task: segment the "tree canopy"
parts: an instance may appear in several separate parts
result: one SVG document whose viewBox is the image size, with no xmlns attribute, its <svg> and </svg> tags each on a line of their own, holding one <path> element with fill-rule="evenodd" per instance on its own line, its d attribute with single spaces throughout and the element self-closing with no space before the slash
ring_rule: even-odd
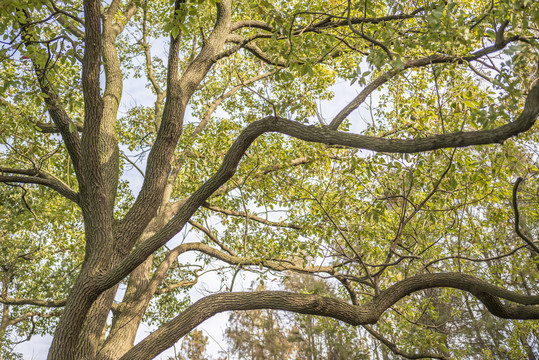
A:
<svg viewBox="0 0 539 360">
<path fill-rule="evenodd" d="M 54 334 L 48 359 L 152 359 L 175 344 L 202 322 L 222 311 L 280 309 L 297 314 L 297 334 L 308 334 L 306 323 L 324 328 L 369 358 L 537 358 L 539 322 L 539 213 L 536 120 L 539 114 L 539 2 L 531 0 L 362 1 L 172 0 L 4 0 L 0 8 L 2 40 L 0 50 L 0 305 L 0 358 L 17 358 L 13 345 L 36 334 Z M 301 274 L 322 285 L 236 291 L 245 272 L 255 273 L 260 282 Z M 191 302 L 188 289 L 209 275 L 220 280 L 206 297 Z M 137 344 L 134 339 L 142 322 L 156 329 Z M 207 341 L 201 333 L 192 333 L 198 345 L 193 354 Z M 232 315 L 238 322 L 228 333 L 240 332 L 242 315 Z M 335 110 L 334 90 L 346 105 Z M 279 315 L 265 310 L 258 312 L 270 320 Z M 327 354 L 335 342 L 325 340 Z M 272 327 L 273 340 L 283 341 Z"/>
</svg>

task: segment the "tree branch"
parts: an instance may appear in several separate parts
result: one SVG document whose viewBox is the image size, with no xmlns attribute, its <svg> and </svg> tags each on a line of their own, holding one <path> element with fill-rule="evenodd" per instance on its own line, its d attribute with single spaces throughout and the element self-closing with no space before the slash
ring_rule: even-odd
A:
<svg viewBox="0 0 539 360">
<path fill-rule="evenodd" d="M 63 307 L 66 303 L 66 299 L 56 300 L 43 300 L 27 298 L 18 298 L 0 297 L 0 303 L 8 305 L 28 305 L 44 307 L 52 307 L 50 308 Z"/>
<path fill-rule="evenodd" d="M 166 185 L 175 148 L 183 129 L 183 119 L 187 103 L 199 84 L 213 65 L 215 56 L 223 47 L 230 28 L 230 23 L 232 15 L 231 0 L 224 0 L 217 3 L 217 18 L 215 27 L 198 55 L 187 67 L 179 80 L 177 58 L 180 44 L 179 39 L 180 35 L 171 41 L 171 47 L 169 54 L 167 96 L 163 112 L 162 122 L 153 147 L 149 154 L 147 163 L 146 176 L 140 192 L 134 204 L 121 222 L 117 234 L 122 239 L 127 239 L 127 245 L 133 246 L 140 234 L 155 214 L 162 200 L 162 195 Z"/>
<path fill-rule="evenodd" d="M 61 134 L 64 141 L 75 170 L 78 180 L 80 180 L 81 145 L 81 141 L 78 132 L 72 131 L 73 121 L 69 116 L 65 110 L 59 103 L 59 97 L 49 81 L 47 73 L 50 69 L 41 66 L 32 58 L 33 67 L 41 90 L 46 96 L 44 100 L 51 118 Z M 24 35 L 26 47 L 31 44 L 30 40 L 33 36 L 32 29 L 28 27 L 28 24 L 20 24 L 22 32 Z M 27 10 L 21 10 L 29 23 L 31 21 L 30 14 Z"/>
<path fill-rule="evenodd" d="M 449 360 L 449 358 L 443 355 L 432 353 L 409 354 L 399 349 L 396 345 L 385 338 L 379 333 L 372 328 L 371 326 L 367 325 L 362 325 L 371 335 L 377 339 L 394 353 L 408 359 L 423 359 L 427 358 L 430 359 L 434 359 Z"/>
<path fill-rule="evenodd" d="M 70 33 L 76 37 L 80 39 L 84 39 L 84 31 L 79 29 L 68 21 L 64 16 L 69 18 L 75 21 L 84 26 L 84 21 L 78 17 L 57 7 L 56 3 L 52 0 L 50 0 L 50 6 L 45 0 L 45 5 L 50 11 L 52 15 L 54 15 L 55 20 L 61 25 Z"/>
<path fill-rule="evenodd" d="M 78 193 L 73 190 L 66 184 L 56 177 L 41 170 L 33 169 L 15 169 L 0 167 L 0 173 L 13 173 L 27 176 L 10 176 L 0 175 L 0 182 L 9 183 L 9 182 L 18 183 L 26 183 L 44 185 L 54 190 L 66 198 L 78 204 L 79 200 Z"/>
<path fill-rule="evenodd" d="M 539 82 L 536 82 L 526 100 L 524 109 L 515 121 L 494 129 L 466 132 L 451 133 L 416 139 L 387 139 L 341 132 L 331 129 L 305 125 L 297 122 L 277 117 L 270 116 L 252 123 L 240 134 L 229 150 L 219 170 L 195 192 L 191 196 L 172 219 L 157 233 L 131 252 L 119 265 L 104 276 L 101 280 L 101 287 L 106 288 L 111 287 L 125 277 L 155 251 L 179 232 L 198 208 L 222 185 L 234 175 L 239 162 L 252 142 L 262 134 L 268 132 L 276 132 L 294 137 L 305 141 L 345 146 L 381 152 L 398 153 L 414 153 L 434 150 L 444 148 L 454 148 L 487 144 L 500 143 L 531 128 L 539 114 Z"/>
<path fill-rule="evenodd" d="M 225 251 L 229 254 L 234 256 L 235 255 L 232 250 L 230 250 L 227 246 L 217 239 L 217 237 L 212 234 L 212 232 L 201 224 L 193 220 L 189 220 L 189 224 L 195 228 L 199 229 L 201 231 L 213 242 L 217 245 L 224 251 Z"/>
<path fill-rule="evenodd" d="M 123 356 L 120 360 L 151 359 L 170 347 L 191 330 L 205 320 L 220 312 L 236 310 L 273 309 L 334 318 L 355 326 L 376 323 L 381 315 L 391 306 L 404 297 L 417 291 L 435 287 L 448 287 L 466 291 L 478 298 L 494 315 L 505 318 L 524 319 L 539 319 L 539 296 L 530 296 L 518 294 L 490 284 L 477 278 L 460 273 L 441 273 L 420 275 L 403 280 L 382 292 L 367 304 L 356 306 L 339 299 L 307 294 L 298 294 L 281 291 L 244 292 L 222 293 L 208 296 L 196 302 L 183 312 L 144 339 Z M 523 305 L 502 304 L 498 297 L 506 299 Z"/>
<path fill-rule="evenodd" d="M 35 123 L 36 127 L 43 133 L 59 133 L 61 132 L 59 128 L 54 124 L 40 122 L 36 122 L 38 123 Z M 79 122 L 73 121 L 73 123 L 75 127 L 78 132 L 82 132 L 83 130 L 83 124 Z"/>
<path fill-rule="evenodd" d="M 31 311 L 33 312 L 29 312 L 25 313 L 18 317 L 10 320 L 8 320 L 8 326 L 16 325 L 16 324 L 34 316 L 38 316 L 44 318 L 56 317 L 61 315 L 63 313 L 60 311 L 58 311 L 47 314 L 37 311 Z"/>
<path fill-rule="evenodd" d="M 303 227 L 296 224 L 291 223 L 277 222 L 267 220 L 256 215 L 251 214 L 244 212 L 240 212 L 232 210 L 220 208 L 215 206 L 210 205 L 209 203 L 205 203 L 203 206 L 208 209 L 217 212 L 227 215 L 246 218 L 269 226 L 282 227 L 290 228 L 298 230 L 302 229 Z"/>
<path fill-rule="evenodd" d="M 520 230 L 520 217 L 518 207 L 518 188 L 520 184 L 524 179 L 520 177 L 518 177 L 515 182 L 512 193 L 512 202 L 515 218 L 515 226 L 514 226 L 516 234 L 523 240 L 535 251 L 538 256 L 539 254 L 539 247 L 534 243 L 532 239 L 531 239 Z"/>
<path fill-rule="evenodd" d="M 208 123 L 213 113 L 218 106 L 225 100 L 234 95 L 237 91 L 245 86 L 262 79 L 272 75 L 276 73 L 276 70 L 274 70 L 269 72 L 263 73 L 242 82 L 242 83 L 235 86 L 231 89 L 225 93 L 220 96 L 211 103 L 204 115 L 202 119 L 197 127 L 193 132 L 191 136 L 194 137 L 204 129 Z"/>
<path fill-rule="evenodd" d="M 521 39 L 516 36 L 508 39 L 504 39 L 489 47 L 477 51 L 468 56 L 444 55 L 434 55 L 418 59 L 409 60 L 404 62 L 402 68 L 394 68 L 386 72 L 374 80 L 367 86 L 349 103 L 334 117 L 329 126 L 330 129 L 337 129 L 350 113 L 359 107 L 371 93 L 397 75 L 408 69 L 422 67 L 438 63 L 467 62 L 473 61 L 485 55 L 493 53 L 503 48 L 511 42 Z"/>
</svg>

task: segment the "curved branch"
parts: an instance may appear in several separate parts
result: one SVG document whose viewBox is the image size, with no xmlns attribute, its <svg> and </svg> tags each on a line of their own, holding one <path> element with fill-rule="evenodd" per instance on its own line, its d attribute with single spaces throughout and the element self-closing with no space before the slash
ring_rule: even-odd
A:
<svg viewBox="0 0 539 360">
<path fill-rule="evenodd" d="M 532 239 L 531 239 L 520 230 L 520 217 L 518 207 L 518 188 L 520 184 L 524 179 L 520 177 L 518 177 L 515 182 L 513 189 L 512 196 L 512 202 L 515 218 L 515 231 L 518 236 L 523 240 L 539 255 L 539 247 L 534 243 Z"/>
<path fill-rule="evenodd" d="M 49 174 L 36 170 L 32 170 L 36 176 L 12 176 L 0 175 L 0 182 L 7 183 L 26 183 L 42 185 L 46 186 L 54 190 L 61 195 L 77 204 L 79 203 L 79 197 L 78 193 L 73 190 L 63 182 L 57 178 Z M 0 168 L 0 172 L 8 172 L 1 168 Z"/>
<path fill-rule="evenodd" d="M 434 64 L 458 62 L 468 62 L 476 60 L 485 55 L 493 53 L 503 48 L 511 42 L 521 40 L 516 36 L 498 41 L 494 45 L 477 51 L 468 56 L 444 55 L 433 55 L 418 59 L 409 60 L 404 62 L 401 68 L 394 68 L 386 72 L 374 80 L 367 86 L 349 103 L 340 111 L 330 123 L 329 128 L 333 129 L 337 129 L 350 113 L 359 107 L 371 93 L 397 75 L 408 69 L 422 67 Z"/>
<path fill-rule="evenodd" d="M 239 35 L 231 34 L 227 37 L 226 41 L 232 43 L 237 44 L 229 49 L 217 55 L 216 60 L 229 56 L 243 48 L 251 53 L 259 59 L 268 64 L 280 67 L 287 67 L 287 61 L 282 58 L 276 59 L 272 59 L 269 54 L 265 52 L 253 42 L 256 38 L 264 37 L 261 35 L 257 35 L 246 38 Z"/>
<path fill-rule="evenodd" d="M 175 318 L 147 337 L 125 354 L 119 360 L 140 359 L 151 359 L 170 347 L 178 340 L 203 321 L 221 312 L 233 310 L 250 310 L 267 308 L 290 311 L 299 313 L 316 315 L 331 314 L 330 316 L 344 321 L 351 318 L 366 319 L 370 317 L 369 309 L 351 305 L 341 300 L 323 297 L 317 295 L 297 294 L 281 291 L 263 291 L 261 292 L 234 292 L 222 293 L 208 296 L 196 302 L 185 311 Z"/>
<path fill-rule="evenodd" d="M 250 124 L 238 137 L 229 150 L 219 170 L 195 192 L 191 196 L 172 219 L 157 233 L 135 249 L 113 269 L 103 276 L 100 281 L 100 287 L 103 291 L 119 282 L 139 265 L 150 255 L 164 244 L 180 231 L 190 218 L 209 197 L 235 174 L 236 169 L 245 152 L 254 140 L 266 132 L 275 132 L 288 135 L 305 141 L 335 145 L 341 145 L 381 152 L 400 153 L 413 153 L 429 151 L 444 148 L 453 148 L 498 143 L 502 143 L 507 139 L 530 129 L 534 124 L 539 112 L 539 82 L 536 82 L 526 100 L 524 109 L 515 121 L 494 129 L 466 132 L 451 133 L 416 139 L 387 139 L 341 132 L 329 129 L 306 125 L 278 117 L 270 116 Z"/>
<path fill-rule="evenodd" d="M 448 287 L 466 291 L 472 294 L 482 302 L 490 312 L 499 317 L 518 319 L 539 319 L 539 296 L 529 296 L 518 294 L 490 284 L 477 278 L 460 273 L 441 273 L 420 275 L 403 280 L 382 292 L 367 304 L 356 306 L 339 299 L 307 294 L 299 294 L 281 291 L 242 292 L 222 293 L 208 296 L 196 302 L 175 318 L 147 337 L 125 354 L 120 360 L 153 358 L 171 346 L 200 323 L 220 312 L 235 310 L 273 309 L 305 314 L 330 317 L 355 326 L 376 323 L 382 314 L 399 300 L 417 291 L 435 287 Z M 525 305 L 514 305 L 502 304 L 498 297 Z"/>
<path fill-rule="evenodd" d="M 264 30 L 270 32 L 274 31 L 274 27 L 268 24 L 264 21 L 258 20 L 254 20 L 248 19 L 250 20 L 243 20 L 237 21 L 231 24 L 230 32 L 231 30 L 231 32 L 244 28 L 257 29 Z"/>
</svg>

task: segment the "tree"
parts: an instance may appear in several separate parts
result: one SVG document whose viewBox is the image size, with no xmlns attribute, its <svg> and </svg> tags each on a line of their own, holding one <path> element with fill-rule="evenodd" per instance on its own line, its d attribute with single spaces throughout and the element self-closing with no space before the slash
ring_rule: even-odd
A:
<svg viewBox="0 0 539 360">
<path fill-rule="evenodd" d="M 194 330 L 182 339 L 181 353 L 174 359 L 170 358 L 173 360 L 187 360 L 191 359 L 196 360 L 206 360 L 205 354 L 206 348 L 208 342 L 208 338 L 203 335 L 202 331 L 198 330 Z"/>
<path fill-rule="evenodd" d="M 269 310 L 253 310 L 245 312 L 235 312 L 230 315 L 229 320 L 229 325 L 226 330 L 226 336 L 231 346 L 228 353 L 238 359 L 246 358 L 259 360 L 262 359 L 290 359 L 291 345 L 287 340 L 286 334 L 281 327 L 279 316 L 276 312 Z"/>
<path fill-rule="evenodd" d="M 227 353 L 235 359 L 296 359 L 307 360 L 328 359 L 332 360 L 347 359 L 369 359 L 366 341 L 352 329 L 343 325 L 332 319 L 294 314 L 282 317 L 276 310 L 251 310 L 253 311 L 234 312 L 230 314 L 229 323 L 225 332 L 226 338 L 230 346 Z M 286 290 L 321 295 L 334 294 L 331 288 L 323 280 L 314 278 L 303 274 L 290 273 L 284 280 Z M 256 291 L 262 291 L 264 287 L 259 287 Z"/>
<path fill-rule="evenodd" d="M 539 113 L 539 84 L 536 80 L 539 3 L 530 0 L 470 1 L 214 1 L 27 1 L 4 1 L 0 10 L 2 18 L 1 157 L 2 206 L 13 206 L 2 220 L 2 336 L 7 344 L 14 334 L 54 333 L 48 359 L 151 359 L 173 345 L 204 320 L 222 311 L 268 309 L 329 317 L 365 329 L 395 356 L 444 358 L 468 355 L 467 340 L 454 331 L 456 320 L 466 322 L 477 340 L 496 333 L 490 340 L 512 356 L 537 355 L 538 281 L 536 134 L 533 126 Z M 232 289 L 237 274 L 246 271 L 319 273 L 340 282 L 338 294 L 325 296 L 285 291 L 218 292 L 191 303 L 184 292 L 208 271 L 217 269 L 223 277 L 221 290 Z M 142 77 L 153 93 L 153 106 L 147 106 L 145 94 L 124 112 L 120 105 L 126 80 Z M 344 81 L 355 96 L 329 121 L 324 118 L 335 81 Z M 144 178 L 139 192 L 131 192 L 125 172 L 134 166 Z M 144 320 L 159 328 L 140 342 L 133 344 L 139 326 Z M 199 261 L 189 264 L 181 255 L 191 251 L 199 255 Z M 500 319 L 492 330 L 486 311 Z M 162 57 L 154 51 L 165 42 L 169 48 Z M 368 119 L 363 128 L 354 111 Z"/>
<path fill-rule="evenodd" d="M 291 345 L 288 341 L 281 318 L 277 312 L 266 309 L 231 313 L 229 317 L 229 324 L 225 331 L 226 338 L 230 346 L 227 355 L 232 356 L 238 359 L 246 358 L 253 359 L 290 359 Z M 265 290 L 264 286 L 260 286 L 255 290 L 260 291 Z"/>
</svg>

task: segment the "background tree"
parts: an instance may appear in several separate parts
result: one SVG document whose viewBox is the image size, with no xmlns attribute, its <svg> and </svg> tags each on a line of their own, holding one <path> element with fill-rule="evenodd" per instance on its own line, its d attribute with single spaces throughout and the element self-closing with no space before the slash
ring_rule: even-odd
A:
<svg viewBox="0 0 539 360">
<path fill-rule="evenodd" d="M 208 341 L 208 337 L 204 335 L 201 330 L 194 330 L 182 339 L 181 350 L 180 354 L 177 355 L 176 358 L 170 358 L 173 360 L 206 360 L 207 358 L 205 354 Z"/>
<path fill-rule="evenodd" d="M 296 314 L 280 315 L 276 310 L 254 310 L 250 311 L 231 313 L 225 335 L 230 346 L 228 352 L 231 359 L 299 359 L 306 360 L 329 359 L 333 360 L 346 359 L 368 359 L 367 340 L 352 328 L 331 319 Z M 330 287 L 323 280 L 300 274 L 291 273 L 284 280 L 284 288 L 290 291 L 323 295 L 335 295 Z M 259 286 L 256 290 L 261 291 L 265 289 Z"/>
<path fill-rule="evenodd" d="M 1 7 L 0 170 L 3 213 L 0 251 L 2 320 L 0 335 L 6 344 L 29 334 L 54 333 L 48 359 L 151 359 L 170 347 L 206 319 L 222 311 L 271 309 L 332 318 L 364 329 L 386 349 L 384 356 L 455 358 L 477 355 L 467 338 L 485 344 L 482 356 L 535 357 L 539 313 L 538 280 L 536 133 L 533 126 L 539 113 L 539 85 L 537 81 L 539 4 L 533 0 L 465 1 L 172 1 L 25 0 L 4 2 Z M 246 271 L 256 271 L 262 278 L 287 271 L 327 276 L 340 284 L 335 294 L 318 295 L 291 291 L 233 292 L 234 281 Z M 186 290 L 209 272 L 222 276 L 212 294 L 191 303 Z M 339 80 L 352 97 L 335 116 L 326 119 L 332 87 Z M 139 78 L 150 90 L 141 94 L 124 94 L 124 83 Z M 157 329 L 136 345 L 133 341 L 143 320 Z M 141 178 L 125 175 L 129 168 L 136 168 Z M 466 339 L 454 330 L 466 326 Z M 185 253 L 197 254 L 194 262 Z"/>
</svg>

